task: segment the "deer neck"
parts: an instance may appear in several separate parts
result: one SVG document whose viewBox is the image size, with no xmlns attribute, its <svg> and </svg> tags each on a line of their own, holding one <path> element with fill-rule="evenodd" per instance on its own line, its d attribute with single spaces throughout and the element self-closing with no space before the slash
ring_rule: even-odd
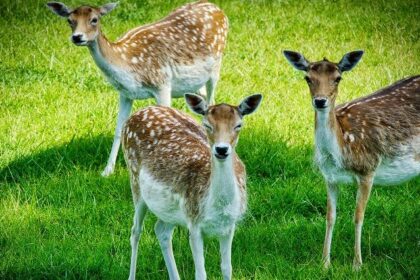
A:
<svg viewBox="0 0 420 280">
<path fill-rule="evenodd" d="M 125 64 L 121 56 L 117 51 L 114 43 L 110 42 L 102 33 L 99 29 L 99 33 L 97 37 L 89 46 L 89 50 L 95 62 L 100 69 L 107 75 L 112 75 L 112 68 L 115 66 L 120 67 Z"/>
<path fill-rule="evenodd" d="M 336 164 L 341 165 L 342 159 L 341 161 L 342 156 L 341 147 L 343 142 L 342 137 L 342 133 L 337 120 L 335 112 L 335 108 L 334 104 L 331 104 L 330 109 L 323 111 L 317 110 L 315 113 L 315 136 L 316 150 L 318 159 L 322 160 L 326 158 L 332 158 Z"/>
<path fill-rule="evenodd" d="M 224 161 L 220 161 L 216 159 L 214 155 L 212 155 L 211 172 L 210 183 L 209 202 L 216 206 L 222 207 L 231 204 L 238 195 L 238 188 L 236 182 L 236 176 L 234 167 L 234 163 L 235 151 Z"/>
</svg>

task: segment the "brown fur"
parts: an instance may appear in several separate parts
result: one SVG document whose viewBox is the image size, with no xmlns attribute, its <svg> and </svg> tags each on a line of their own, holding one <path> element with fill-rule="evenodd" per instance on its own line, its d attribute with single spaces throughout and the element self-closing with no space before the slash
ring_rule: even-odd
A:
<svg viewBox="0 0 420 280">
<path fill-rule="evenodd" d="M 130 117 L 123 130 L 122 139 L 124 155 L 131 174 L 133 193 L 139 198 L 138 180 L 133 182 L 138 177 L 141 168 L 146 168 L 158 181 L 173 188 L 173 191 L 185 197 L 188 214 L 195 220 L 200 214 L 200 201 L 207 194 L 210 185 L 211 165 L 211 156 L 210 147 L 204 129 L 188 115 L 171 108 L 159 106 L 151 106 L 139 111 Z M 243 205 L 246 200 L 245 179 L 246 175 L 244 166 L 238 156 L 234 153 L 234 166 L 237 176 L 237 181 L 241 189 Z M 210 106 L 209 111 L 215 111 L 226 110 L 227 105 Z"/>
<path fill-rule="evenodd" d="M 356 170 L 358 173 L 365 174 L 375 170 L 381 157 L 391 158 L 397 155 L 399 151 L 399 147 L 407 141 L 420 134 L 420 76 L 414 76 L 409 78 L 401 80 L 390 86 L 380 90 L 372 94 L 337 107 L 335 111 L 337 120 L 341 130 L 340 135 L 342 139 L 345 164 L 348 169 Z M 353 135 L 352 139 L 349 135 Z"/>
</svg>

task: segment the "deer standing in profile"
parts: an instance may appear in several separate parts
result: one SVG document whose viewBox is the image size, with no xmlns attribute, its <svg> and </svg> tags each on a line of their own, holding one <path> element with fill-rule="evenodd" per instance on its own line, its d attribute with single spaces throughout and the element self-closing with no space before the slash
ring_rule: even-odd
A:
<svg viewBox="0 0 420 280">
<path fill-rule="evenodd" d="M 330 266 L 330 253 L 333 230 L 336 218 L 337 187 L 338 183 L 357 183 L 358 187 L 354 217 L 355 229 L 354 261 L 353 266 L 355 270 L 359 270 L 362 264 L 361 247 L 361 234 L 365 211 L 373 184 L 384 185 L 390 185 L 397 184 L 420 175 L 420 76 L 413 76 L 399 81 L 370 95 L 349 102 L 336 107 L 335 102 L 338 92 L 338 86 L 343 72 L 351 70 L 359 61 L 363 55 L 363 51 L 356 51 L 345 54 L 339 63 L 332 63 L 326 59 L 312 63 L 306 60 L 302 54 L 291 51 L 284 51 L 285 57 L 296 69 L 306 72 L 305 80 L 308 84 L 312 98 L 312 104 L 315 110 L 315 154 L 317 163 L 327 183 L 327 199 L 326 232 L 323 251 L 323 260 L 325 268 Z"/>
<path fill-rule="evenodd" d="M 120 93 L 119 108 L 113 144 L 107 165 L 101 175 L 108 176 L 113 172 L 121 140 L 121 128 L 131 112 L 133 100 L 140 99 L 154 98 L 159 105 L 170 106 L 172 97 L 182 97 L 184 93 L 199 92 L 206 96 L 209 103 L 214 103 L 214 93 L 219 77 L 223 51 L 225 47 L 228 28 L 228 21 L 222 10 L 207 1 L 200 1 L 180 7 L 158 22 L 135 28 L 129 31 L 116 42 L 111 42 L 102 34 L 100 26 L 100 18 L 115 8 L 116 3 L 107 4 L 100 7 L 82 6 L 72 10 L 60 2 L 48 2 L 48 7 L 59 16 L 66 18 L 72 30 L 71 41 L 78 46 L 87 46 L 96 64 L 102 71 L 108 80 Z"/>
<path fill-rule="evenodd" d="M 158 218 L 155 229 L 162 251 L 170 279 L 179 279 L 172 248 L 172 235 L 175 224 L 187 227 L 190 234 L 189 238 L 195 266 L 195 279 L 206 279 L 204 262 L 203 239 L 204 234 L 218 237 L 220 244 L 221 266 L 224 279 L 231 279 L 231 248 L 236 223 L 245 212 L 247 197 L 245 168 L 235 151 L 244 116 L 253 113 L 259 105 L 262 98 L 259 94 L 248 97 L 238 106 L 223 104 L 208 106 L 204 99 L 197 95 L 185 94 L 186 100 L 191 110 L 203 116 L 203 128 L 189 116 L 169 107 L 156 106 L 148 107 L 132 115 L 127 121 L 123 129 L 122 139 L 124 156 L 129 170 L 135 210 L 131 238 L 132 254 L 129 280 L 135 278 L 138 242 L 147 210 L 153 212 Z"/>
</svg>

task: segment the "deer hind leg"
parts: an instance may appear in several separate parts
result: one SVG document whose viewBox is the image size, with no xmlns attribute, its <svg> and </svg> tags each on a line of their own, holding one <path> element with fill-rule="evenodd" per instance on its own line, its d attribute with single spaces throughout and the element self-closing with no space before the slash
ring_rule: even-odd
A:
<svg viewBox="0 0 420 280">
<path fill-rule="evenodd" d="M 333 231 L 336 219 L 336 212 L 337 198 L 338 190 L 336 185 L 331 183 L 327 183 L 327 202 L 326 225 L 326 230 L 324 243 L 323 250 L 323 256 L 322 254 L 324 268 L 329 268 L 331 262 L 330 260 L 331 246 Z"/>
<path fill-rule="evenodd" d="M 171 107 L 172 91 L 172 89 L 170 85 L 165 85 L 160 87 L 155 98 L 158 105 L 166 106 L 167 107 Z"/>
<path fill-rule="evenodd" d="M 373 181 L 373 175 L 364 176 L 359 178 L 360 180 L 357 193 L 355 215 L 354 213 L 355 235 L 355 239 L 354 252 L 355 254 L 353 264 L 353 270 L 360 270 L 362 264 L 361 247 L 361 241 L 362 229 L 366 207 L 369 199 L 372 187 Z"/>
<path fill-rule="evenodd" d="M 220 57 L 215 63 L 212 69 L 212 72 L 210 78 L 206 83 L 207 99 L 208 104 L 210 105 L 214 105 L 215 103 L 215 91 L 220 75 L 220 71 L 222 59 L 222 57 Z"/>
<path fill-rule="evenodd" d="M 175 225 L 166 223 L 161 220 L 158 220 L 155 226 L 155 232 L 160 244 L 161 249 L 168 272 L 170 280 L 176 280 L 180 279 L 175 260 L 173 253 L 172 242 L 172 236 Z"/>
<path fill-rule="evenodd" d="M 107 164 L 105 168 L 101 174 L 104 178 L 112 174 L 114 170 L 115 164 L 119 149 L 121 141 L 121 134 L 123 125 L 128 118 L 131 111 L 133 101 L 127 98 L 120 94 L 119 108 L 116 127 L 112 147 Z"/>
<path fill-rule="evenodd" d="M 215 103 L 215 89 L 217 85 L 218 79 L 218 77 L 211 77 L 206 83 L 206 99 L 209 105 L 214 105 Z"/>
<path fill-rule="evenodd" d="M 133 219 L 133 225 L 131 231 L 131 235 L 130 240 L 132 251 L 131 256 L 130 273 L 129 280 L 135 280 L 137 258 L 138 246 L 139 241 L 142 230 L 143 223 L 145 216 L 147 212 L 147 206 L 143 199 L 140 196 L 140 188 L 138 180 L 135 174 L 131 173 L 131 186 L 133 197 L 135 211 Z"/>
<path fill-rule="evenodd" d="M 207 91 L 206 86 L 204 86 L 200 88 L 198 92 L 195 93 L 200 96 L 204 99 L 207 100 Z"/>
</svg>

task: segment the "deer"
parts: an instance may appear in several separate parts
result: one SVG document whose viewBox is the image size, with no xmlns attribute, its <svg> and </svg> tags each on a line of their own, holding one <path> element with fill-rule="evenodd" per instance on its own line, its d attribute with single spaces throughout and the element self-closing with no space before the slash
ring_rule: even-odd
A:
<svg viewBox="0 0 420 280">
<path fill-rule="evenodd" d="M 243 117 L 252 113 L 259 107 L 262 97 L 259 93 L 246 98 L 237 106 L 225 104 L 209 105 L 203 97 L 193 94 L 185 94 L 185 99 L 189 108 L 195 113 L 202 116 L 202 126 L 188 115 L 170 107 L 160 106 L 147 107 L 132 115 L 125 123 L 122 134 L 122 148 L 129 173 L 134 205 L 134 215 L 130 241 L 132 250 L 129 280 L 135 280 L 138 245 L 142 229 L 143 221 L 148 210 L 158 217 L 154 230 L 159 242 L 170 279 L 180 279 L 172 250 L 172 235 L 175 226 L 179 225 L 187 228 L 189 232 L 189 241 L 195 266 L 195 279 L 206 279 L 203 245 L 203 235 L 213 236 L 219 239 L 221 259 L 221 268 L 224 279 L 231 279 L 232 272 L 231 259 L 232 242 L 236 224 L 245 213 L 247 200 L 245 167 L 236 153 L 235 148 L 243 122 Z"/>
<path fill-rule="evenodd" d="M 321 61 L 309 62 L 301 53 L 287 50 L 283 53 L 292 66 L 298 70 L 305 72 L 305 79 L 309 87 L 313 107 L 315 111 L 315 160 L 326 182 L 327 192 L 326 229 L 322 258 L 324 267 L 328 268 L 331 264 L 330 254 L 333 231 L 336 219 L 336 209 L 339 184 L 357 184 L 356 208 L 354 214 L 355 239 L 353 268 L 356 272 L 361 269 L 362 264 L 361 243 L 362 229 L 366 208 L 373 185 L 395 185 L 420 175 L 420 75 L 412 76 L 398 81 L 369 95 L 361 97 L 341 105 L 335 106 L 335 102 L 338 94 L 338 86 L 342 78 L 343 73 L 352 69 L 358 64 L 364 52 L 360 50 L 346 53 L 338 63 L 334 63 L 325 58 Z"/>
<path fill-rule="evenodd" d="M 159 21 L 132 29 L 115 42 L 109 41 L 101 31 L 100 19 L 115 8 L 117 4 L 113 3 L 106 4 L 99 7 L 83 6 L 73 9 L 60 2 L 50 2 L 46 5 L 56 14 L 67 19 L 72 31 L 71 40 L 76 46 L 87 46 L 94 61 L 106 78 L 119 93 L 119 108 L 112 147 L 107 164 L 101 175 L 105 177 L 113 173 L 121 141 L 121 130 L 131 111 L 133 100 L 139 100 L 154 98 L 157 104 L 165 106 L 171 106 L 171 99 L 182 97 L 184 93 L 192 93 L 197 92 L 206 97 L 208 102 L 213 104 L 215 89 L 219 79 L 222 57 L 226 42 L 228 27 L 228 21 L 223 11 L 215 5 L 206 1 L 200 1 L 187 4 L 175 10 Z"/>
</svg>

